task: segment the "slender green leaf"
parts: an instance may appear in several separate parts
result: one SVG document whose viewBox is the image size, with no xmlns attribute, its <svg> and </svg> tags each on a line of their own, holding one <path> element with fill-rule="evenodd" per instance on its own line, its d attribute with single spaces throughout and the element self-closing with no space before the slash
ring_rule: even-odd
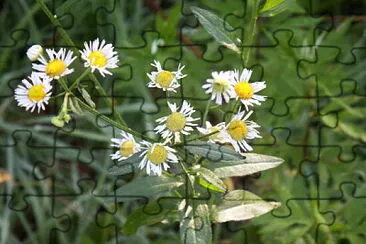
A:
<svg viewBox="0 0 366 244">
<path fill-rule="evenodd" d="M 210 170 L 203 167 L 200 167 L 197 171 L 199 180 L 198 181 L 201 185 L 212 190 L 224 193 L 227 189 L 226 190 L 226 186 L 224 183 L 215 173 Z"/>
<path fill-rule="evenodd" d="M 188 205 L 185 210 L 181 217 L 180 226 L 180 235 L 182 243 L 197 244 L 208 244 L 212 243 L 212 232 L 210 218 L 209 209 L 207 204 L 203 204 L 196 202 L 192 202 L 192 205 Z"/>
<path fill-rule="evenodd" d="M 73 96 L 72 98 L 69 98 L 69 103 L 68 103 L 72 112 L 79 115 L 83 114 L 83 112 L 77 100 L 77 98 L 76 100 Z"/>
<path fill-rule="evenodd" d="M 185 145 L 186 149 L 193 154 L 199 155 L 204 157 L 211 161 L 231 160 L 235 161 L 236 160 L 240 160 L 244 159 L 244 157 L 240 155 L 240 154 L 233 150 L 232 150 L 225 146 L 207 142 L 198 142 L 192 143 Z"/>
<path fill-rule="evenodd" d="M 221 203 L 217 206 L 213 206 L 212 215 L 213 221 L 217 222 L 238 221 L 250 219 L 264 214 L 281 205 L 277 202 L 267 202 L 263 200 L 254 194 L 247 191 L 241 190 L 235 190 L 226 194 L 223 199 Z"/>
<path fill-rule="evenodd" d="M 233 30 L 234 28 L 232 27 L 226 22 L 225 21 L 209 11 L 196 7 L 191 7 L 192 11 L 199 20 L 202 25 L 209 34 L 215 38 L 215 40 L 224 45 L 228 48 L 238 53 L 240 53 L 240 51 L 235 43 L 236 41 L 234 34 L 229 32 L 228 29 Z"/>
<path fill-rule="evenodd" d="M 264 5 L 263 6 L 260 10 L 259 12 L 262 13 L 270 10 L 276 7 L 280 4 L 284 2 L 286 0 L 266 0 Z"/>
<path fill-rule="evenodd" d="M 175 177 L 168 177 L 163 175 L 161 176 L 149 176 L 135 179 L 129 183 L 126 184 L 117 189 L 116 192 L 117 200 L 118 202 L 129 201 L 132 199 L 137 199 L 154 197 L 169 196 L 171 195 L 170 191 L 173 189 L 183 185 L 183 182 L 178 181 Z"/>
<path fill-rule="evenodd" d="M 83 88 L 79 88 L 79 92 L 80 91 L 82 96 L 88 105 L 89 105 L 94 108 L 95 108 L 95 104 L 92 100 L 89 93 Z"/>
<path fill-rule="evenodd" d="M 152 225 L 160 222 L 166 219 L 170 218 L 177 219 L 177 215 L 178 211 L 177 208 L 179 199 L 169 198 L 161 198 L 158 200 L 152 201 L 146 205 L 139 208 L 133 212 L 128 216 L 124 225 L 121 230 L 124 234 L 129 235 L 134 234 L 140 226 L 145 225 Z"/>
<path fill-rule="evenodd" d="M 271 156 L 264 155 L 252 153 L 244 153 L 245 159 L 238 161 L 231 161 L 211 162 L 207 167 L 213 171 L 218 177 L 223 178 L 237 176 L 244 176 L 252 174 L 261 171 L 276 167 L 282 163 L 283 163 L 283 159 Z"/>
</svg>

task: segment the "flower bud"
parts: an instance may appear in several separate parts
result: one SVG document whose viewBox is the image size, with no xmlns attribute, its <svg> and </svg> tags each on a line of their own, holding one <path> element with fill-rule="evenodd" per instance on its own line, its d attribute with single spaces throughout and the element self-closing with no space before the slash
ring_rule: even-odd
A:
<svg viewBox="0 0 366 244">
<path fill-rule="evenodd" d="M 39 45 L 34 45 L 32 46 L 28 49 L 26 54 L 30 61 L 33 62 L 37 60 L 43 52 L 43 48 Z"/>
<path fill-rule="evenodd" d="M 52 116 L 51 122 L 52 124 L 58 127 L 63 127 L 64 125 L 64 121 L 62 120 L 57 116 L 53 117 Z"/>
</svg>

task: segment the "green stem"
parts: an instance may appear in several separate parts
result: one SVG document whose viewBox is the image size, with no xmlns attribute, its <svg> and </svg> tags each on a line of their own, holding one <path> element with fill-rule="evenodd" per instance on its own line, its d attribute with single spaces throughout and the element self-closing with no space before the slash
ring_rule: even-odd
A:
<svg viewBox="0 0 366 244">
<path fill-rule="evenodd" d="M 212 102 L 211 98 L 209 98 L 209 101 L 208 99 L 205 109 L 205 113 L 204 111 L 202 122 L 202 126 L 205 126 L 205 123 L 207 119 L 207 117 L 209 110 L 210 107 Z"/>
<path fill-rule="evenodd" d="M 194 183 L 192 181 L 190 177 L 190 173 L 188 171 L 185 167 L 183 163 L 182 164 L 181 160 L 179 160 L 179 163 L 185 173 L 186 174 L 191 187 L 193 197 L 195 194 Z"/>
<path fill-rule="evenodd" d="M 49 9 L 45 4 L 43 0 L 38 0 L 38 2 L 40 6 L 44 13 L 45 13 L 52 23 L 57 29 L 67 45 L 71 46 L 76 54 L 76 56 L 80 57 L 80 54 L 74 43 L 70 37 L 67 33 L 62 27 L 58 19 L 53 15 Z M 88 75 L 93 82 L 97 91 L 101 97 L 104 97 L 106 102 L 107 106 L 109 106 L 112 111 L 113 116 L 118 120 L 118 122 L 125 126 L 127 126 L 127 125 L 118 112 L 113 108 L 113 104 L 112 103 L 109 99 L 107 94 L 102 86 L 93 73 L 88 73 Z"/>
<path fill-rule="evenodd" d="M 100 117 L 101 119 L 114 126 L 140 139 L 148 141 L 152 143 L 155 143 L 156 141 L 133 130 L 119 123 L 100 113 L 96 110 L 85 103 L 80 99 L 78 98 L 76 98 L 82 108 L 95 115 Z"/>
<path fill-rule="evenodd" d="M 87 75 L 88 75 L 91 70 L 92 69 L 88 68 L 72 83 L 72 84 L 69 89 L 72 90 L 77 87 L 81 80 Z"/>
<path fill-rule="evenodd" d="M 248 66 L 249 65 L 250 57 L 251 59 L 252 48 L 249 48 L 248 51 L 245 52 L 245 46 L 248 47 L 251 45 L 253 45 L 253 41 L 256 33 L 258 14 L 258 5 L 259 1 L 257 0 L 253 0 L 251 1 L 247 1 L 252 3 L 252 11 L 250 28 L 248 32 L 251 35 L 248 35 L 248 38 L 246 38 L 243 44 L 244 44 L 242 50 L 242 58 L 243 66 L 244 68 Z"/>
<path fill-rule="evenodd" d="M 206 138 L 210 137 L 210 136 L 215 134 L 220 132 L 218 131 L 214 131 L 208 134 L 202 135 L 195 137 L 192 138 L 184 141 L 184 143 L 178 143 L 173 145 L 173 147 L 178 147 L 186 144 L 187 143 L 194 141 L 195 141 Z"/>
</svg>

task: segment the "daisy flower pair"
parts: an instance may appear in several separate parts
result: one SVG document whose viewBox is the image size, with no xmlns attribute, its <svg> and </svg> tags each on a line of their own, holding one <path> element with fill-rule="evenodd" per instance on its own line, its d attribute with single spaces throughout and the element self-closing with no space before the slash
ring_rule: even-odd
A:
<svg viewBox="0 0 366 244">
<path fill-rule="evenodd" d="M 69 67 L 76 58 L 71 50 L 67 51 L 64 47 L 57 51 L 53 49 L 45 49 L 47 56 L 43 56 L 43 48 L 39 45 L 34 45 L 29 48 L 26 54 L 32 62 L 32 67 L 34 70 L 28 78 L 22 80 L 22 85 L 18 85 L 14 92 L 15 94 L 15 99 L 18 103 L 19 106 L 24 107 L 28 110 L 34 111 L 37 106 L 38 114 L 42 108 L 43 111 L 51 95 L 52 86 L 50 82 L 54 79 L 57 80 L 64 76 L 71 74 L 75 70 Z M 112 76 L 112 74 L 108 69 L 116 68 L 119 61 L 117 55 L 112 44 L 106 44 L 104 40 L 100 42 L 98 38 L 96 40 L 84 43 L 84 50 L 79 51 L 85 67 L 90 67 L 92 72 L 98 70 L 103 77 L 107 74 Z M 35 63 L 37 61 L 40 63 Z"/>
<path fill-rule="evenodd" d="M 211 93 L 211 100 L 215 100 L 215 103 L 221 105 L 223 101 L 226 103 L 228 103 L 230 99 L 234 98 L 241 101 L 241 102 L 245 107 L 248 112 L 249 106 L 253 106 L 254 104 L 259 105 L 265 100 L 265 96 L 254 94 L 262 90 L 266 87 L 265 81 L 259 82 L 255 82 L 251 83 L 249 82 L 252 72 L 251 70 L 245 69 L 241 73 L 237 70 L 232 71 L 228 71 L 212 72 L 212 78 L 206 80 L 207 83 L 201 87 L 206 90 L 206 94 Z"/>
<path fill-rule="evenodd" d="M 110 155 L 113 160 L 121 161 L 126 159 L 138 152 L 141 152 L 139 156 L 142 159 L 138 166 L 138 168 L 142 169 L 146 168 L 146 173 L 149 175 L 154 175 L 161 176 L 163 170 L 165 171 L 170 168 L 169 163 L 178 163 L 178 159 L 176 155 L 175 156 L 176 151 L 170 147 L 162 143 L 151 143 L 144 141 L 137 143 L 133 137 L 133 136 L 125 132 L 121 131 L 120 134 L 122 137 L 121 139 L 115 138 L 111 138 L 112 143 L 111 146 L 119 149 L 116 152 Z"/>
<path fill-rule="evenodd" d="M 229 143 L 233 146 L 234 150 L 240 153 L 244 151 L 251 151 L 254 149 L 245 141 L 249 139 L 260 138 L 259 132 L 256 128 L 260 127 L 258 124 L 252 121 L 248 121 L 248 119 L 253 112 L 252 110 L 245 114 L 245 111 L 240 111 L 234 115 L 230 122 L 227 124 L 224 122 L 218 124 L 214 126 L 208 121 L 206 123 L 206 128 L 197 127 L 199 132 L 205 135 L 215 132 L 218 132 L 208 137 L 208 141 L 214 143 L 218 142 L 224 144 Z"/>
</svg>

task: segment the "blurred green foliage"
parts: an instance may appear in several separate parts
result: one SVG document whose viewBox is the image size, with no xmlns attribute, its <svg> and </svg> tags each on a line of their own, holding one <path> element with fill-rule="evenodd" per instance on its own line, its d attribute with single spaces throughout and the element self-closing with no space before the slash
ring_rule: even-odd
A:
<svg viewBox="0 0 366 244">
<path fill-rule="evenodd" d="M 366 215 L 364 208 L 366 202 L 365 145 L 365 52 L 364 23 L 351 15 L 364 13 L 366 7 L 363 1 L 317 1 L 299 0 L 290 1 L 275 14 L 259 18 L 257 27 L 258 35 L 243 49 L 254 54 L 248 66 L 254 70 L 252 80 L 265 80 L 268 85 L 262 94 L 269 96 L 269 100 L 257 109 L 256 122 L 260 124 L 263 139 L 254 141 L 255 152 L 285 158 L 283 166 L 264 173 L 258 179 L 252 176 L 234 180 L 236 188 L 252 189 L 263 198 L 272 199 L 282 203 L 282 207 L 272 213 L 235 226 L 214 224 L 214 241 L 233 239 L 233 243 L 365 243 Z M 25 55 L 28 46 L 35 42 L 49 47 L 65 45 L 62 40 L 34 0 L 3 0 L 0 5 L 0 168 L 7 171 L 14 179 L 0 185 L 2 194 L 0 220 L 0 239 L 2 243 L 45 243 L 52 241 L 66 243 L 114 243 L 117 236 L 120 242 L 149 243 L 179 243 L 177 226 L 162 224 L 142 227 L 132 236 L 116 235 L 113 223 L 120 227 L 125 223 L 127 214 L 141 207 L 141 203 L 127 202 L 115 208 L 104 201 L 102 196 L 114 188 L 115 178 L 105 174 L 112 163 L 109 157 L 109 141 L 114 131 L 90 114 L 75 117 L 75 128 L 71 125 L 61 130 L 50 125 L 50 118 L 57 113 L 62 100 L 55 99 L 44 114 L 29 114 L 16 106 L 11 94 L 22 78 L 30 74 L 31 66 Z M 167 111 L 163 93 L 148 90 L 146 72 L 150 71 L 153 58 L 165 62 L 165 68 L 175 68 L 178 62 L 186 65 L 185 72 L 190 75 L 183 82 L 183 94 L 174 95 L 179 101 L 181 95 L 191 98 L 197 110 L 203 111 L 208 97 L 200 87 L 212 71 L 242 68 L 240 58 L 232 51 L 221 46 L 201 27 L 196 26 L 196 19 L 190 14 L 189 6 L 197 6 L 210 10 L 226 20 L 233 28 L 236 35 L 246 40 L 250 14 L 246 10 L 246 1 L 230 0 L 172 1 L 110 0 L 67 1 L 45 1 L 59 18 L 63 26 L 79 47 L 86 41 L 99 37 L 114 43 L 117 47 L 122 65 L 113 76 L 102 80 L 107 93 L 115 96 L 116 109 L 133 129 L 142 132 L 152 130 L 157 111 Z M 212 122 L 224 120 L 230 108 L 224 105 L 208 116 Z M 91 92 L 101 112 L 109 113 L 108 109 L 103 109 L 102 99 L 96 96 L 91 83 L 86 81 L 82 85 Z M 165 45 L 157 46 L 157 53 L 151 53 L 153 41 L 162 38 Z M 52 198 L 52 193 L 64 193 L 63 197 Z M 330 18 L 329 12 L 346 18 Z M 75 63 L 75 69 L 82 70 L 82 63 Z M 14 195 L 14 199 L 5 198 L 6 193 Z M 121 183 L 130 178 L 120 178 Z"/>
</svg>

